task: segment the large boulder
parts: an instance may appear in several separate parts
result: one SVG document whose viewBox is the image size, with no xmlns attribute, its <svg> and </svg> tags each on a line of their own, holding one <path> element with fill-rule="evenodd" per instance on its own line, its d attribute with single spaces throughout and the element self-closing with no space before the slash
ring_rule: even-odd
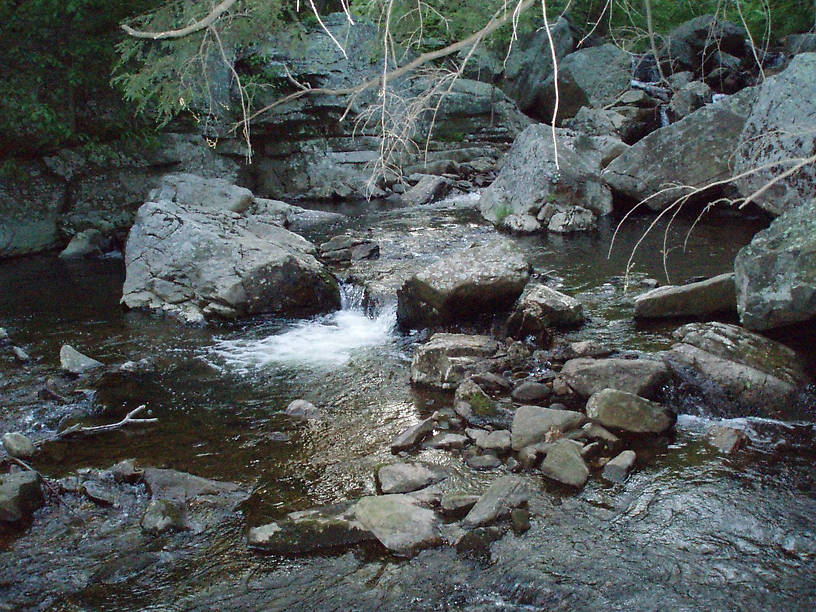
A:
<svg viewBox="0 0 816 612">
<path fill-rule="evenodd" d="M 439 520 L 433 511 L 418 506 L 411 496 L 399 494 L 363 497 L 354 505 L 354 513 L 356 520 L 372 533 L 390 551 L 401 556 L 409 556 L 421 549 L 441 544 L 441 536 Z"/>
<path fill-rule="evenodd" d="M 154 309 L 170 313 L 190 322 L 199 322 L 206 318 L 232 318 L 261 313 L 295 316 L 306 316 L 335 309 L 341 305 L 337 281 L 314 257 L 315 247 L 304 239 L 278 226 L 258 218 L 241 216 L 230 211 L 210 210 L 164 201 L 159 203 L 149 202 L 141 207 L 128 239 L 125 257 L 126 271 L 122 302 L 130 308 Z"/>
<path fill-rule="evenodd" d="M 249 189 L 235 185 L 224 179 L 212 178 L 207 178 L 188 173 L 178 173 L 163 176 L 158 187 L 150 192 L 148 199 L 152 201 L 170 201 L 178 203 L 212 209 L 228 210 L 238 213 L 245 212 L 253 202 L 253 194 Z"/>
<path fill-rule="evenodd" d="M 529 283 L 525 289 L 508 321 L 508 333 L 517 337 L 523 338 L 529 335 L 539 334 L 549 327 L 572 327 L 580 325 L 584 321 L 583 306 L 578 300 L 539 283 Z"/>
<path fill-rule="evenodd" d="M 704 316 L 722 312 L 733 312 L 736 307 L 734 273 L 726 273 L 708 279 L 679 286 L 670 285 L 653 289 L 635 298 L 634 311 L 635 318 L 655 318 Z"/>
<path fill-rule="evenodd" d="M 593 394 L 587 402 L 586 407 L 587 416 L 605 427 L 621 430 L 631 433 L 662 433 L 670 429 L 676 421 L 676 415 L 669 409 L 660 404 L 643 398 L 629 392 L 613 389 L 604 389 Z"/>
<path fill-rule="evenodd" d="M 17 523 L 23 520 L 36 510 L 43 506 L 44 502 L 41 486 L 41 480 L 39 474 L 33 471 L 23 471 L 21 472 L 9 473 L 0 475 L 0 522 Z"/>
<path fill-rule="evenodd" d="M 519 407 L 516 411 L 512 425 L 511 438 L 513 450 L 519 451 L 526 446 L 545 441 L 549 435 L 557 435 L 580 427 L 586 420 L 585 416 L 580 412 L 547 408 L 536 406 L 529 405 Z"/>
<path fill-rule="evenodd" d="M 678 342 L 663 357 L 689 389 L 695 389 L 712 409 L 721 406 L 731 415 L 757 414 L 771 416 L 790 414 L 796 410 L 796 398 L 801 389 L 811 381 L 806 365 L 790 348 L 734 325 L 716 322 L 686 324 L 673 333 Z"/>
<path fill-rule="evenodd" d="M 448 390 L 457 388 L 474 369 L 479 362 L 495 355 L 499 347 L 498 343 L 488 336 L 438 333 L 433 335 L 427 343 L 417 348 L 412 359 L 410 379 L 413 384 Z"/>
<path fill-rule="evenodd" d="M 735 274 L 737 290 L 737 305 L 742 324 L 749 329 L 762 330 L 810 320 L 816 315 L 816 198 L 800 207 L 787 212 L 773 222 L 769 228 L 756 234 L 751 243 L 740 250 L 735 260 Z"/>
<path fill-rule="evenodd" d="M 723 52 L 740 57 L 745 54 L 745 41 L 747 34 L 744 28 L 726 20 L 719 19 L 712 15 L 702 15 L 680 25 L 670 32 L 667 38 L 668 42 L 668 56 L 677 69 L 701 72 L 709 62 L 719 52 Z"/>
<path fill-rule="evenodd" d="M 793 167 L 789 160 L 816 156 L 816 78 L 816 53 L 803 53 L 796 56 L 783 72 L 767 79 L 759 88 L 758 95 L 742 131 L 740 146 L 736 148 L 735 175 L 755 169 L 759 170 L 736 180 L 736 184 L 743 196 L 748 197 L 771 180 Z M 816 197 L 816 163 L 810 163 L 776 183 L 753 200 L 760 206 L 774 215 L 778 215 Z"/>
<path fill-rule="evenodd" d="M 581 49 L 568 55 L 560 62 L 558 74 L 558 121 L 574 116 L 582 106 L 603 107 L 613 103 L 630 86 L 631 74 L 631 56 L 614 44 L 608 43 L 598 46 Z M 536 114 L 548 121 L 552 120 L 556 100 L 554 75 L 550 75 L 542 85 L 543 92 L 540 96 L 542 105 Z"/>
<path fill-rule="evenodd" d="M 692 190 L 732 176 L 733 155 L 737 148 L 756 93 L 756 88 L 746 88 L 737 94 L 715 104 L 708 105 L 694 112 L 677 122 L 651 133 L 629 148 L 606 167 L 602 177 L 615 193 L 624 198 L 637 202 L 643 201 L 651 210 L 662 210 Z"/>
<path fill-rule="evenodd" d="M 562 368 L 561 375 L 575 392 L 582 397 L 588 397 L 601 390 L 608 388 L 628 391 L 644 397 L 654 397 L 669 380 L 669 370 L 662 361 L 646 359 L 627 359 L 613 358 L 603 359 L 577 358 L 566 362 Z"/>
<path fill-rule="evenodd" d="M 522 292 L 529 278 L 529 265 L 521 254 L 507 241 L 498 240 L 483 246 L 475 246 L 436 262 L 407 280 L 398 292 L 397 320 L 405 328 L 443 325 L 508 309 Z"/>
<path fill-rule="evenodd" d="M 480 210 L 483 217 L 500 227 L 523 230 L 528 233 L 539 231 L 547 227 L 554 215 L 579 208 L 595 216 L 608 215 L 612 210 L 612 194 L 599 178 L 607 137 L 584 136 L 565 128 L 556 130 L 557 150 L 560 168 L 556 166 L 556 153 L 551 128 L 545 125 L 533 125 L 522 132 L 513 144 L 496 179 L 483 193 L 480 200 Z"/>
</svg>

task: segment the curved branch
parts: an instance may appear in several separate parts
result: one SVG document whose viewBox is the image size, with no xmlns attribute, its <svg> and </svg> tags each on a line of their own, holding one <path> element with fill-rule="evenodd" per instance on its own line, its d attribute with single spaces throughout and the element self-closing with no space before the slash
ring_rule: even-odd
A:
<svg viewBox="0 0 816 612">
<path fill-rule="evenodd" d="M 236 0 L 223 0 L 220 4 L 216 5 L 210 13 L 202 19 L 190 25 L 180 29 L 157 32 L 153 32 L 139 31 L 123 23 L 120 27 L 130 36 L 136 38 L 158 40 L 183 38 L 183 37 L 207 28 L 220 18 L 222 14 L 238 1 Z"/>
</svg>

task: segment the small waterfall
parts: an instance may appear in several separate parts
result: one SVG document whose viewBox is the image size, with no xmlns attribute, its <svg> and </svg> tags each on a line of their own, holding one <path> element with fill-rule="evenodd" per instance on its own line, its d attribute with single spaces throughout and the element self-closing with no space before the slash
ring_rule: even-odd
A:
<svg viewBox="0 0 816 612">
<path fill-rule="evenodd" d="M 365 290 L 362 286 L 341 285 L 341 310 L 311 319 L 297 322 L 278 333 L 258 339 L 242 338 L 219 341 L 210 352 L 230 367 L 241 370 L 257 369 L 272 365 L 296 365 L 316 368 L 341 366 L 366 349 L 387 345 L 395 339 L 396 305 L 391 304 L 378 308 L 369 308 L 367 313 Z"/>
<path fill-rule="evenodd" d="M 670 125 L 670 120 L 668 112 L 668 108 L 665 104 L 659 106 L 659 110 L 661 127 L 666 127 Z"/>
</svg>

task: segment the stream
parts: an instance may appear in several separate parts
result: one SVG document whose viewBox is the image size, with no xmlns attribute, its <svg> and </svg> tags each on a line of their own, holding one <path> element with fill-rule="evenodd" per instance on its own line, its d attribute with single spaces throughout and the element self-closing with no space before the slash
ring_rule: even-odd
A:
<svg viewBox="0 0 816 612">
<path fill-rule="evenodd" d="M 138 532 L 138 517 L 118 518 L 89 507 L 80 526 L 55 502 L 39 513 L 29 530 L 0 538 L 0 609 L 186 610 L 191 609 L 343 610 L 410 609 L 524 610 L 589 608 L 630 609 L 812 609 L 816 603 L 816 435 L 812 423 L 724 417 L 699 404 L 680 416 L 675 437 L 640 448 L 638 470 L 622 485 L 611 486 L 594 477 L 578 495 L 545 483 L 540 475 L 526 475 L 540 495 L 531 503 L 532 529 L 522 536 L 505 535 L 483 559 L 461 557 L 452 547 L 431 548 L 406 561 L 367 546 L 326 555 L 280 557 L 247 550 L 245 528 L 272 521 L 290 512 L 375 494 L 374 470 L 394 458 L 388 444 L 406 427 L 427 416 L 451 398 L 411 389 L 408 370 L 414 346 L 428 339 L 426 332 L 399 333 L 395 326 L 395 291 L 407 277 L 440 257 L 495 236 L 495 230 L 480 218 L 473 194 L 415 208 L 360 207 L 342 222 L 309 228 L 304 235 L 316 244 L 346 230 L 369 237 L 381 246 L 381 258 L 342 269 L 343 309 L 305 322 L 262 317 L 199 328 L 182 326 L 169 319 L 125 310 L 118 305 L 124 273 L 121 257 L 72 262 L 45 255 L 0 262 L 0 324 L 35 360 L 24 367 L 2 358 L 0 430 L 20 430 L 35 440 L 46 439 L 62 423 L 79 417 L 88 424 L 109 423 L 145 402 L 159 422 L 149 427 L 118 431 L 84 440 L 46 443 L 34 466 L 51 479 L 134 459 L 138 465 L 170 468 L 237 483 L 251 493 L 236 515 L 208 529 L 149 539 Z M 591 235 L 509 237 L 528 258 L 539 278 L 584 302 L 587 324 L 563 335 L 568 341 L 595 340 L 621 351 L 653 351 L 670 347 L 677 321 L 644 324 L 632 320 L 632 303 L 648 277 L 666 283 L 661 255 L 664 222 L 640 245 L 627 276 L 627 259 L 654 216 L 632 217 L 617 233 L 611 256 L 606 255 L 616 226 L 612 220 Z M 673 284 L 728 271 L 736 253 L 764 223 L 726 210 L 706 217 L 689 232 L 695 217 L 677 217 L 667 235 L 667 267 Z M 108 365 L 149 359 L 150 372 L 135 379 L 113 379 L 65 405 L 37 397 L 45 379 L 59 376 L 59 349 L 65 342 Z M 421 449 L 414 458 L 451 469 L 448 486 L 464 493 L 481 493 L 499 472 L 474 472 L 453 452 Z M 719 420 L 750 432 L 756 444 L 736 456 L 723 456 L 704 441 L 708 427 Z M 321 421 L 297 422 L 282 413 L 289 402 L 304 397 L 324 411 Z M 778 452 L 780 438 L 789 441 L 789 452 Z"/>
</svg>

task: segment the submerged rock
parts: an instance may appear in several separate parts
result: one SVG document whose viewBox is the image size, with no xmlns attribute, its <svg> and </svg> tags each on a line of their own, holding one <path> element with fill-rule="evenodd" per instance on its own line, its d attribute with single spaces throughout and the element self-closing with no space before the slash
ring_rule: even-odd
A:
<svg viewBox="0 0 816 612">
<path fill-rule="evenodd" d="M 541 465 L 541 473 L 548 478 L 569 486 L 579 488 L 583 487 L 589 477 L 589 470 L 580 452 L 580 445 L 576 445 L 572 440 L 562 440 L 557 441 L 547 452 L 546 456 Z"/>
<path fill-rule="evenodd" d="M 418 506 L 410 496 L 396 494 L 364 497 L 354 505 L 354 516 L 367 529 L 371 531 L 381 544 L 396 554 L 409 557 L 420 549 L 438 545 L 442 541 L 438 518 L 433 511 Z"/>
<path fill-rule="evenodd" d="M 291 417 L 303 420 L 318 420 L 322 418 L 322 411 L 311 403 L 303 399 L 298 399 L 291 402 L 287 407 L 285 411 L 285 414 Z"/>
<path fill-rule="evenodd" d="M 627 391 L 646 397 L 654 397 L 669 380 L 669 371 L 665 364 L 658 360 L 636 359 L 637 360 L 611 358 L 607 359 L 578 358 L 568 361 L 562 368 L 561 375 L 575 392 L 583 397 L 588 397 L 603 389 L 618 389 Z"/>
<path fill-rule="evenodd" d="M 61 367 L 68 372 L 78 375 L 103 366 L 102 363 L 79 352 L 71 346 L 66 344 L 61 347 L 60 354 L 60 359 Z"/>
<path fill-rule="evenodd" d="M 750 438 L 744 431 L 725 426 L 718 426 L 711 429 L 708 433 L 708 441 L 723 453 L 730 454 L 735 453 L 746 446 L 750 443 Z"/>
<path fill-rule="evenodd" d="M 578 428 L 585 422 L 586 418 L 583 414 L 575 411 L 554 409 L 537 406 L 521 406 L 516 411 L 512 426 L 512 449 L 518 451 L 525 447 L 547 440 L 547 437 L 555 432 L 562 433 Z"/>
<path fill-rule="evenodd" d="M 816 316 L 816 197 L 798 208 L 789 211 L 773 221 L 769 228 L 756 234 L 750 244 L 742 248 L 737 255 L 734 263 L 737 292 L 737 305 L 742 324 L 749 329 L 762 330 L 808 321 Z"/>
<path fill-rule="evenodd" d="M 427 343 L 417 348 L 414 354 L 411 365 L 411 382 L 417 385 L 446 389 L 455 389 L 474 370 L 477 363 L 496 354 L 500 345 L 488 336 L 438 333 L 433 335 Z"/>
<path fill-rule="evenodd" d="M 72 259 L 104 254 L 111 246 L 111 239 L 106 237 L 97 229 L 88 229 L 73 236 L 67 246 L 58 256 L 63 259 Z"/>
<path fill-rule="evenodd" d="M 40 475 L 32 471 L 22 471 L 13 473 L 0 474 L 0 522 L 17 523 L 25 519 L 44 504 L 44 500 L 41 487 Z"/>
<path fill-rule="evenodd" d="M 180 317 L 189 322 L 201 322 L 205 317 L 228 318 L 264 313 L 290 316 L 305 316 L 340 308 L 340 295 L 336 280 L 314 257 L 315 247 L 303 238 L 263 219 L 241 216 L 228 211 L 210 210 L 164 201 L 159 203 L 149 202 L 140 208 L 129 236 L 125 255 L 126 273 L 122 302 L 130 308 L 157 309 Z"/>
<path fill-rule="evenodd" d="M 183 502 L 205 495 L 241 498 L 243 494 L 238 485 L 234 483 L 207 479 L 187 473 L 170 469 L 150 468 L 145 468 L 143 472 L 143 479 L 148 491 L 153 499 Z"/>
<path fill-rule="evenodd" d="M 398 463 L 380 467 L 376 474 L 380 489 L 383 494 L 402 493 L 408 493 L 418 490 L 447 478 L 448 472 L 441 468 L 420 463 Z"/>
<path fill-rule="evenodd" d="M 660 404 L 645 399 L 634 394 L 614 389 L 604 389 L 593 394 L 586 403 L 586 412 L 588 417 L 606 427 L 623 430 L 632 433 L 662 433 L 672 428 L 676 421 L 676 415 L 669 409 Z"/>
<path fill-rule="evenodd" d="M 736 292 L 733 273 L 726 273 L 705 280 L 678 286 L 669 285 L 651 290 L 635 298 L 634 318 L 656 318 L 704 316 L 721 312 L 732 312 L 736 310 Z"/>
<path fill-rule="evenodd" d="M 493 313 L 508 309 L 522 292 L 529 278 L 529 265 L 517 249 L 504 240 L 498 240 L 484 246 L 474 246 L 435 263 L 407 280 L 398 292 L 397 319 L 404 328 L 442 325 L 475 318 L 482 314 Z"/>
<path fill-rule="evenodd" d="M 463 525 L 467 527 L 475 527 L 484 526 L 510 514 L 511 510 L 526 504 L 530 498 L 529 484 L 519 476 L 508 475 L 497 479 L 479 499 L 463 520 Z"/>
<path fill-rule="evenodd" d="M 36 448 L 28 437 L 18 432 L 10 432 L 2 435 L 2 444 L 8 454 L 12 457 L 25 460 L 33 457 L 36 452 Z"/>
<path fill-rule="evenodd" d="M 171 531 L 179 531 L 188 529 L 185 508 L 181 503 L 164 500 L 157 500 L 153 499 L 150 503 L 142 516 L 140 523 L 140 527 L 147 533 L 154 535 L 159 535 Z"/>
<path fill-rule="evenodd" d="M 679 342 L 664 354 L 664 358 L 678 376 L 713 404 L 725 401 L 743 417 L 742 411 L 769 416 L 795 414 L 797 409 L 796 394 L 812 380 L 804 363 L 794 351 L 779 343 L 733 325 L 715 322 L 687 324 L 676 330 L 673 335 Z"/>
<path fill-rule="evenodd" d="M 572 327 L 582 324 L 584 320 L 583 307 L 579 301 L 573 298 L 539 283 L 529 283 L 525 289 L 508 321 L 508 333 L 518 338 L 524 338 L 529 335 L 537 335 L 549 327 Z"/>
<path fill-rule="evenodd" d="M 602 476 L 605 480 L 615 483 L 621 483 L 625 481 L 634 466 L 636 459 L 636 453 L 631 450 L 626 450 L 607 462 L 603 469 Z"/>
</svg>

